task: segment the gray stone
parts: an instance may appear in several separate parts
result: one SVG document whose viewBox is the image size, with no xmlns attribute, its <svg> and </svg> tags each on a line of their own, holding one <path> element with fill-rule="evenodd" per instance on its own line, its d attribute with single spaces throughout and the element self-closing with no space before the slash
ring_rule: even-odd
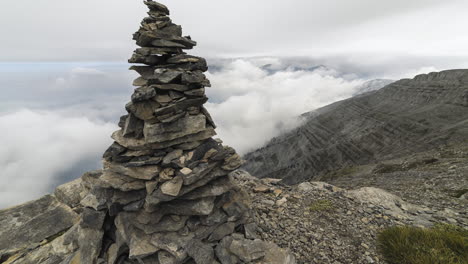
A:
<svg viewBox="0 0 468 264">
<path fill-rule="evenodd" d="M 181 176 L 177 176 L 171 180 L 167 181 L 162 184 L 160 188 L 162 193 L 166 195 L 177 197 L 179 194 L 183 184 L 183 180 Z"/>
<path fill-rule="evenodd" d="M 169 15 L 170 13 L 169 9 L 164 5 L 155 1 L 147 1 L 143 2 L 148 6 L 149 9 L 153 11 L 157 11 L 166 14 L 164 15 Z"/>
<path fill-rule="evenodd" d="M 114 142 L 105 152 L 103 155 L 103 158 L 106 159 L 112 160 L 113 158 L 126 151 L 127 149 L 116 142 Z"/>
<path fill-rule="evenodd" d="M 219 177 L 226 176 L 226 172 L 220 169 L 210 170 L 211 171 L 206 170 L 200 180 L 195 182 L 190 185 L 184 185 L 180 191 L 179 196 L 184 195 L 196 189 L 205 185 L 209 182 Z M 162 202 L 166 202 L 174 199 L 176 197 L 163 194 L 160 189 L 159 189 L 148 195 L 146 200 L 148 204 L 152 205 L 156 205 Z M 188 197 L 191 199 L 195 199 L 197 195 L 202 196 L 206 196 L 203 194 L 206 192 L 202 192 L 201 195 L 198 193 L 195 195 Z M 214 168 L 217 166 L 213 165 L 210 167 Z M 199 176 L 202 174 L 198 174 Z"/>
<path fill-rule="evenodd" d="M 125 124 L 126 118 L 127 120 L 128 115 L 124 115 L 120 117 L 118 125 L 120 128 L 123 128 Z"/>
<path fill-rule="evenodd" d="M 156 90 L 152 87 L 144 86 L 146 87 L 140 87 L 136 89 L 131 97 L 132 102 L 134 102 L 134 103 L 143 101 L 148 100 L 156 96 L 157 95 Z"/>
<path fill-rule="evenodd" d="M 297 186 L 298 190 L 298 191 L 303 192 L 309 192 L 315 189 L 313 185 L 309 182 L 306 182 L 302 183 Z"/>
<path fill-rule="evenodd" d="M 91 229 L 100 230 L 102 227 L 106 216 L 106 212 L 104 211 L 98 211 L 88 208 L 84 208 L 82 214 L 82 218 L 80 222 L 80 226 L 83 228 L 87 228 Z"/>
<path fill-rule="evenodd" d="M 68 229 L 79 221 L 78 215 L 67 206 L 61 203 L 54 197 L 49 194 L 37 200 L 29 202 L 25 204 L 3 210 L 0 211 L 0 255 L 13 253 L 21 249 L 29 247 L 33 247 L 45 239 Z"/>
<path fill-rule="evenodd" d="M 197 264 L 213 264 L 215 261 L 214 252 L 213 247 L 209 245 L 204 243 L 199 240 L 192 240 L 186 245 L 186 250 L 189 256 L 193 258 Z"/>
<path fill-rule="evenodd" d="M 162 105 L 166 105 L 172 101 L 172 98 L 168 95 L 159 95 L 155 97 L 154 100 Z"/>
<path fill-rule="evenodd" d="M 130 236 L 129 251 L 130 249 L 129 256 L 132 259 L 143 258 L 151 255 L 154 254 L 160 250 L 160 248 L 156 246 L 151 243 L 152 239 L 151 236 L 146 235 L 145 233 L 134 229 L 131 232 Z"/>
<path fill-rule="evenodd" d="M 187 252 L 186 254 L 185 248 L 188 242 L 193 238 L 193 234 L 180 235 L 179 233 L 175 232 L 168 232 L 164 233 L 153 234 L 151 243 L 162 250 L 166 251 L 176 258 L 177 263 L 184 263 L 188 257 Z"/>
<path fill-rule="evenodd" d="M 189 90 L 189 88 L 187 85 L 177 84 L 157 84 L 150 86 L 153 87 L 156 89 L 157 89 L 165 91 L 169 91 L 173 90 L 174 91 L 183 92 Z"/>
<path fill-rule="evenodd" d="M 143 47 L 135 50 L 134 53 L 138 56 L 142 56 L 161 55 L 170 55 L 174 54 L 181 53 L 181 50 L 178 48 L 165 48 L 147 47 Z M 147 40 L 139 39 L 144 42 L 145 42 L 150 45 L 150 43 L 154 37 L 148 36 Z M 141 86 L 143 85 L 138 85 Z"/>
<path fill-rule="evenodd" d="M 191 216 L 206 215 L 210 215 L 213 210 L 215 197 L 209 197 L 207 198 L 203 198 L 198 200 L 188 201 L 183 201 L 175 200 L 171 202 L 162 205 L 162 210 L 168 214 Z"/>
<path fill-rule="evenodd" d="M 201 224 L 205 225 L 206 226 L 211 226 L 218 225 L 224 223 L 228 220 L 228 216 L 220 209 L 215 209 L 210 215 L 206 216 L 201 216 L 200 219 Z"/>
<path fill-rule="evenodd" d="M 158 223 L 153 225 L 147 224 L 142 224 L 138 222 L 135 222 L 134 225 L 138 228 L 143 231 L 147 234 L 151 234 L 159 232 L 176 232 L 180 230 L 184 227 L 187 220 L 189 216 L 167 215 L 162 218 Z"/>
<path fill-rule="evenodd" d="M 151 180 L 158 176 L 161 170 L 161 168 L 160 167 L 156 165 L 140 167 L 127 167 L 121 164 L 105 162 L 104 167 L 106 170 L 105 175 L 107 172 L 107 170 L 114 173 L 127 176 L 135 179 L 146 180 Z"/>
<path fill-rule="evenodd" d="M 208 239 L 209 242 L 213 242 L 218 241 L 231 234 L 235 232 L 234 231 L 236 226 L 236 224 L 232 222 L 228 222 L 223 224 L 222 224 L 215 229 Z"/>
<path fill-rule="evenodd" d="M 144 102 L 139 102 L 135 103 L 131 102 L 126 105 L 126 108 L 128 112 L 133 114 L 138 118 L 142 120 L 147 121 L 154 120 L 155 118 L 154 112 L 159 106 L 160 108 L 160 104 L 154 101 L 142 101 Z"/>
<path fill-rule="evenodd" d="M 169 116 L 168 117 L 164 116 L 159 116 L 157 117 L 159 121 L 161 121 L 163 123 L 171 123 L 176 121 L 180 119 L 185 116 L 186 116 L 186 113 L 184 112 L 182 112 L 178 114 L 169 114 Z"/>
<path fill-rule="evenodd" d="M 80 263 L 88 263 L 92 264 L 96 263 L 101 250 L 104 231 L 100 230 L 85 228 L 81 228 L 79 232 L 79 241 L 78 241 L 80 248 Z"/>
<path fill-rule="evenodd" d="M 250 224 L 245 224 L 244 227 L 245 237 L 248 239 L 257 239 L 259 238 L 257 234 L 258 228 L 258 227 L 256 223 L 248 223 Z"/>
<path fill-rule="evenodd" d="M 242 164 L 242 159 L 237 153 L 225 159 L 225 161 L 223 165 L 222 164 L 222 168 L 226 170 L 231 171 L 238 169 Z"/>
<path fill-rule="evenodd" d="M 158 252 L 158 260 L 160 264 L 176 264 L 178 263 L 176 258 L 169 253 L 169 252 L 161 250 L 161 251 Z"/>
<path fill-rule="evenodd" d="M 127 205 L 134 202 L 141 200 L 145 198 L 146 194 L 145 190 L 127 191 L 112 190 L 111 203 L 116 203 L 122 205 Z"/>
<path fill-rule="evenodd" d="M 197 166 L 198 167 L 193 168 L 191 173 L 187 174 L 179 174 L 183 177 L 184 181 L 184 185 L 191 185 L 200 180 L 203 178 L 215 168 L 218 164 L 216 163 L 210 163 L 212 164 L 206 163 L 202 163 Z"/>
<path fill-rule="evenodd" d="M 218 244 L 215 249 L 216 257 L 220 260 L 221 264 L 235 264 L 239 263 L 239 259 L 233 254 L 228 250 L 234 238 L 230 237 L 224 237 Z"/>
<path fill-rule="evenodd" d="M 145 140 L 140 139 L 128 138 L 123 137 L 121 131 L 117 131 L 113 133 L 112 138 L 120 144 L 130 149 L 137 150 L 162 149 L 177 145 L 194 142 L 197 144 L 201 141 L 212 137 L 216 135 L 216 132 L 211 128 L 207 128 L 207 129 L 198 133 L 189 135 L 165 142 L 155 143 L 148 144 Z"/>
<path fill-rule="evenodd" d="M 120 190 L 125 192 L 128 191 L 140 190 L 145 189 L 146 186 L 144 181 L 109 171 L 104 171 L 103 175 L 101 176 L 97 185 L 103 188 L 111 188 Z"/>
<path fill-rule="evenodd" d="M 164 264 L 160 262 L 158 258 L 158 254 L 154 254 L 154 255 L 146 257 L 142 259 L 138 259 L 136 263 L 135 264 L 143 263 L 146 264 Z"/>
<path fill-rule="evenodd" d="M 162 162 L 163 165 L 169 165 L 174 159 L 178 159 L 179 158 L 183 155 L 183 151 L 179 149 L 177 149 L 173 151 L 168 153 L 164 158 Z"/>
<path fill-rule="evenodd" d="M 81 200 L 86 196 L 87 192 L 83 187 L 82 184 L 82 180 L 83 179 L 79 178 L 75 180 L 64 184 L 59 186 L 55 189 L 54 194 L 57 200 L 67 205 L 72 208 L 77 207 L 80 203 Z"/>
<path fill-rule="evenodd" d="M 145 202 L 143 198 L 142 200 L 130 203 L 124 206 L 123 209 L 125 211 L 131 212 L 135 212 L 143 208 Z"/>
<path fill-rule="evenodd" d="M 234 186 L 230 179 L 227 177 L 220 177 L 220 178 L 213 181 L 201 187 L 194 190 L 180 198 L 183 199 L 190 200 L 214 196 L 219 196 L 225 193 L 234 188 Z"/>
<path fill-rule="evenodd" d="M 168 94 L 169 94 L 170 97 L 174 100 L 179 99 L 185 96 L 184 95 L 183 93 L 171 90 L 170 90 Z"/>
<path fill-rule="evenodd" d="M 143 78 L 144 77 L 139 77 L 133 81 L 133 86 L 144 86 L 149 84 L 148 80 Z"/>
<path fill-rule="evenodd" d="M 295 258 L 293 254 L 287 249 L 283 249 L 279 247 L 275 244 L 274 243 L 262 242 L 264 243 L 265 257 L 259 262 L 257 263 L 266 264 L 295 264 L 297 263 Z"/>
<path fill-rule="evenodd" d="M 195 106 L 200 106 L 204 104 L 209 99 L 206 97 L 201 97 L 203 98 L 187 99 L 183 100 L 176 103 L 171 104 L 167 106 L 159 108 L 154 111 L 155 116 L 163 115 L 171 113 L 176 113 L 180 111 L 185 111 L 187 108 Z"/>
<path fill-rule="evenodd" d="M 174 48 L 172 47 L 179 48 L 186 48 L 187 46 L 180 44 L 176 42 L 171 41 L 162 39 L 156 39 L 151 42 L 152 45 L 156 47 L 169 47 Z"/>
<path fill-rule="evenodd" d="M 233 240 L 228 249 L 232 254 L 236 255 L 239 259 L 245 262 L 250 262 L 261 259 L 265 256 L 265 242 L 258 240 L 251 240 L 243 239 L 241 240 Z"/>
<path fill-rule="evenodd" d="M 133 167 L 151 167 L 152 165 L 156 165 L 160 164 L 163 158 L 161 157 L 155 157 L 143 156 L 133 159 L 132 161 L 124 163 L 123 166 L 132 168 Z"/>
<path fill-rule="evenodd" d="M 198 133 L 204 131 L 206 128 L 206 119 L 202 114 L 197 116 L 189 116 L 182 118 L 177 121 L 173 123 L 163 124 L 159 123 L 155 124 L 146 123 L 144 129 L 145 139 L 147 143 L 158 143 L 162 142 L 169 141 L 189 135 Z"/>
<path fill-rule="evenodd" d="M 206 61 L 203 58 L 190 55 L 182 54 L 180 55 L 173 56 L 167 60 L 167 63 L 179 64 L 188 63 L 196 63 L 200 61 Z"/>
<path fill-rule="evenodd" d="M 162 69 L 156 69 L 153 76 L 152 75 L 151 80 L 155 81 L 162 84 L 168 84 L 173 82 L 182 75 L 182 72 L 181 71 Z"/>
<path fill-rule="evenodd" d="M 73 258 L 78 248 L 77 239 L 78 239 L 77 224 L 61 235 L 56 235 L 56 238 L 46 243 L 42 243 L 39 245 L 30 245 L 33 246 L 17 254 L 10 256 L 2 256 L 2 263 L 7 264 L 36 264 L 34 263 L 48 264 L 69 263 L 65 261 Z"/>
<path fill-rule="evenodd" d="M 185 72 L 183 73 L 181 78 L 181 82 L 185 84 L 201 84 L 207 87 L 211 86 L 210 85 L 210 83 L 204 74 L 200 71 L 195 71 L 193 72 Z"/>
<path fill-rule="evenodd" d="M 100 195 L 100 193 L 89 192 L 80 202 L 80 205 L 84 207 L 92 208 L 95 210 L 102 210 L 106 208 L 107 208 L 107 197 L 103 195 Z"/>
<path fill-rule="evenodd" d="M 126 137 L 130 137 L 141 138 L 143 135 L 143 130 L 144 124 L 143 120 L 138 119 L 137 117 L 132 114 L 129 114 L 125 122 L 123 129 L 123 136 Z"/>
<path fill-rule="evenodd" d="M 207 119 L 207 123 L 213 127 L 214 128 L 216 128 L 217 127 L 215 123 L 210 114 L 205 107 L 202 106 L 201 109 L 201 113 L 205 115 Z"/>
<path fill-rule="evenodd" d="M 200 89 L 195 89 L 184 92 L 184 94 L 190 97 L 201 97 L 205 95 L 205 89 L 203 88 L 198 88 Z"/>
</svg>

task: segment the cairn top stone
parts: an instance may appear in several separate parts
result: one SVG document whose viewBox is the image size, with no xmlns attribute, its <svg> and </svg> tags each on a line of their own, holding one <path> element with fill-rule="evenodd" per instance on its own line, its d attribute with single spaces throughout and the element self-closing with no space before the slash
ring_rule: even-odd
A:
<svg viewBox="0 0 468 264">
<path fill-rule="evenodd" d="M 155 1 L 149 0 L 148 0 L 144 2 L 149 8 L 151 11 L 155 11 L 160 12 L 167 15 L 170 15 L 170 12 L 168 8 L 164 5 Z"/>
</svg>

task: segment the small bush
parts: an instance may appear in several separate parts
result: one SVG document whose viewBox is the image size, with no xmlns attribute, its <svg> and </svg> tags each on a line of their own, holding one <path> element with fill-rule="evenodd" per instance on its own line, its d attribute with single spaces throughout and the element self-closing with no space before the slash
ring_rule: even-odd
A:
<svg viewBox="0 0 468 264">
<path fill-rule="evenodd" d="M 312 211 L 329 211 L 334 209 L 334 207 L 333 203 L 329 200 L 317 200 L 309 206 L 309 210 Z"/>
<path fill-rule="evenodd" d="M 408 226 L 396 227 L 391 227 L 382 231 L 378 236 L 378 247 L 385 259 L 390 264 L 468 264 L 468 230 L 451 225 L 440 224 L 428 229 Z"/>
</svg>

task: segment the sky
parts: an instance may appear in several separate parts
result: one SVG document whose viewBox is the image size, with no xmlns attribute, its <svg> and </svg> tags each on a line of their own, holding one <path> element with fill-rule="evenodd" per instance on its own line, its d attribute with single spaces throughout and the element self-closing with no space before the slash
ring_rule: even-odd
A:
<svg viewBox="0 0 468 264">
<path fill-rule="evenodd" d="M 172 21 L 183 26 L 184 32 L 198 42 L 198 46 L 188 53 L 208 58 L 210 69 L 207 75 L 214 86 L 206 90 L 210 100 L 206 105 L 218 125 L 218 136 L 242 154 L 260 147 L 270 139 L 300 124 L 299 115 L 330 103 L 350 97 L 367 81 L 374 79 L 392 79 L 410 78 L 418 74 L 456 68 L 468 68 L 468 35 L 464 33 L 468 24 L 468 1 L 402 0 L 383 1 L 367 0 L 256 0 L 227 1 L 223 0 L 173 0 L 161 2 L 170 6 Z M 0 208 L 24 202 L 52 191 L 57 185 L 78 177 L 86 171 L 101 167 L 100 157 L 111 141 L 110 134 L 117 129 L 116 122 L 125 112 L 124 107 L 133 90 L 130 82 L 138 76 L 129 70 L 126 61 L 136 47 L 131 38 L 145 14 L 146 6 L 140 1 L 116 0 L 92 0 L 70 1 L 58 0 L 24 1 L 2 0 L 0 6 L 0 134 Z"/>
</svg>

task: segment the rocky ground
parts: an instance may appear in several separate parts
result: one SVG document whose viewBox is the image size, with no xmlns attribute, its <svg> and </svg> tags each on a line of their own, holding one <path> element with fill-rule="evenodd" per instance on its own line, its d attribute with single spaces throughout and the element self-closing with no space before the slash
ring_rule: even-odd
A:
<svg viewBox="0 0 468 264">
<path fill-rule="evenodd" d="M 271 179 L 265 179 L 259 180 L 251 177 L 248 173 L 240 172 L 236 177 L 243 187 L 251 196 L 259 236 L 265 240 L 272 241 L 283 247 L 289 247 L 296 257 L 299 263 L 383 263 L 375 247 L 375 237 L 378 230 L 391 225 L 404 223 L 408 220 L 398 218 L 392 215 L 382 206 L 369 204 L 363 205 L 361 201 L 348 196 L 345 190 L 323 183 L 305 183 L 292 187 L 281 185 Z"/>
<path fill-rule="evenodd" d="M 235 172 L 235 179 L 251 197 L 256 223 L 258 227 L 257 235 L 263 239 L 291 249 L 299 263 L 385 263 L 376 248 L 376 234 L 383 228 L 395 225 L 431 226 L 436 223 L 445 223 L 468 227 L 467 205 L 468 173 L 468 145 L 459 144 L 409 156 L 403 159 L 392 160 L 377 164 L 344 169 L 327 174 L 323 179 L 335 184 L 333 185 L 322 182 L 307 182 L 289 187 L 274 179 L 258 179 L 243 171 Z"/>
<path fill-rule="evenodd" d="M 378 187 L 389 191 L 401 197 L 408 202 L 430 208 L 439 220 L 468 227 L 468 141 L 455 145 L 445 146 L 425 152 L 409 155 L 405 157 L 369 165 L 352 167 L 325 175 L 322 180 L 343 188 L 352 189 L 368 186 Z"/>
</svg>

